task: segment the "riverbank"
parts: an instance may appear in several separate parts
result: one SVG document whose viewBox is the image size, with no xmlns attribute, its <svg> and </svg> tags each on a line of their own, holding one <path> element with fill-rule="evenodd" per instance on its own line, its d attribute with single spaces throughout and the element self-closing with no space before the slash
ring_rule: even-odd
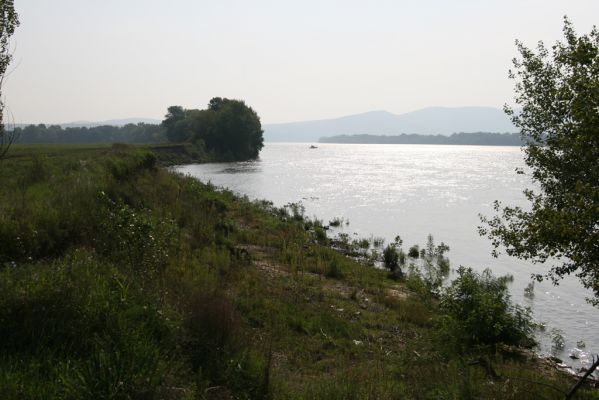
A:
<svg viewBox="0 0 599 400">
<path fill-rule="evenodd" d="M 457 352 L 443 346 L 438 329 L 441 317 L 437 300 L 413 282 L 391 280 L 385 271 L 369 268 L 330 249 L 320 225 L 292 209 L 277 209 L 267 202 L 253 202 L 159 167 L 194 159 L 189 149 L 170 145 L 157 150 L 122 146 L 17 147 L 0 166 L 0 234 L 1 250 L 0 331 L 4 339 L 0 345 L 0 398 L 209 398 L 342 399 L 351 398 L 558 398 L 573 382 L 567 377 L 541 368 L 534 356 L 506 350 Z M 593 398 L 589 390 L 579 398 Z"/>
</svg>

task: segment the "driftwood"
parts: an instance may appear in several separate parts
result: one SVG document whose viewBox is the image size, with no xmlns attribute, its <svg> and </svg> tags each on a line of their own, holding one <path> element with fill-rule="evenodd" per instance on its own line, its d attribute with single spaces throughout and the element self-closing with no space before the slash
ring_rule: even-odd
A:
<svg viewBox="0 0 599 400">
<path fill-rule="evenodd" d="M 584 382 L 599 366 L 599 355 L 597 358 L 593 357 L 594 361 L 592 365 L 580 379 L 576 382 L 565 396 L 565 400 L 570 400 L 572 397 Z"/>
</svg>

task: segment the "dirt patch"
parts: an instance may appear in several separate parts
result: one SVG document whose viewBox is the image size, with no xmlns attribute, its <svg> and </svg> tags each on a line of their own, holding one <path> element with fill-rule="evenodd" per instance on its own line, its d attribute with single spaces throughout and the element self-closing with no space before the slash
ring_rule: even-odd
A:
<svg viewBox="0 0 599 400">
<path fill-rule="evenodd" d="M 261 271 L 265 273 L 268 277 L 273 278 L 284 276 L 289 276 L 290 272 L 286 271 L 282 266 L 276 264 L 272 264 L 268 262 L 261 260 L 257 260 L 252 263 Z"/>
<path fill-rule="evenodd" d="M 387 289 L 386 293 L 390 298 L 398 300 L 404 300 L 408 298 L 409 297 L 409 293 L 405 288 L 398 286 L 394 286 L 393 288 Z"/>
</svg>

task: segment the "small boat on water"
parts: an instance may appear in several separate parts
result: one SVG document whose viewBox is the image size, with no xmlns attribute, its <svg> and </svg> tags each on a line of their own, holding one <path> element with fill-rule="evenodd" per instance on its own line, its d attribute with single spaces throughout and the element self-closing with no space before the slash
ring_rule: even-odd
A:
<svg viewBox="0 0 599 400">
<path fill-rule="evenodd" d="M 316 149 L 319 147 L 312 145 L 308 148 L 311 149 Z"/>
</svg>

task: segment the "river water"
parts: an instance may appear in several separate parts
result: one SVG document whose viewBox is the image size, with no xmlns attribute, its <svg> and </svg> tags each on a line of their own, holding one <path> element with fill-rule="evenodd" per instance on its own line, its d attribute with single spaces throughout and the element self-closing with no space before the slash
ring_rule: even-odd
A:
<svg viewBox="0 0 599 400">
<path fill-rule="evenodd" d="M 428 233 L 433 234 L 436 243 L 444 242 L 452 248 L 448 254 L 452 267 L 467 266 L 479 271 L 489 267 L 497 275 L 511 274 L 515 278 L 509 287 L 514 301 L 533 310 L 534 319 L 547 325 L 545 331 L 538 333 L 541 354 L 553 353 L 575 368 L 588 363 L 588 353 L 599 352 L 599 335 L 595 332 L 599 319 L 599 310 L 587 304 L 584 297 L 590 294 L 572 277 L 555 287 L 549 282 L 535 283 L 533 299 L 524 296 L 524 289 L 531 280 L 531 273 L 543 273 L 548 267 L 528 263 L 505 255 L 492 258 L 490 240 L 478 236 L 479 214 L 493 215 L 492 203 L 495 199 L 511 205 L 527 206 L 522 190 L 530 184 L 528 176 L 515 174 L 514 169 L 524 166 L 521 149 L 516 147 L 416 145 L 381 145 L 319 144 L 317 149 L 310 149 L 309 144 L 267 143 L 258 160 L 249 162 L 180 165 L 177 170 L 255 199 L 267 199 L 279 206 L 292 202 L 302 202 L 308 216 L 314 216 L 326 222 L 339 216 L 350 222 L 344 231 L 355 232 L 360 237 L 379 236 L 391 242 L 396 235 L 403 237 L 405 249 L 413 244 L 425 245 Z M 562 350 L 555 349 L 552 339 L 560 331 L 566 341 Z M 585 344 L 581 360 L 571 360 L 568 356 L 575 347 L 581 347 Z"/>
</svg>

